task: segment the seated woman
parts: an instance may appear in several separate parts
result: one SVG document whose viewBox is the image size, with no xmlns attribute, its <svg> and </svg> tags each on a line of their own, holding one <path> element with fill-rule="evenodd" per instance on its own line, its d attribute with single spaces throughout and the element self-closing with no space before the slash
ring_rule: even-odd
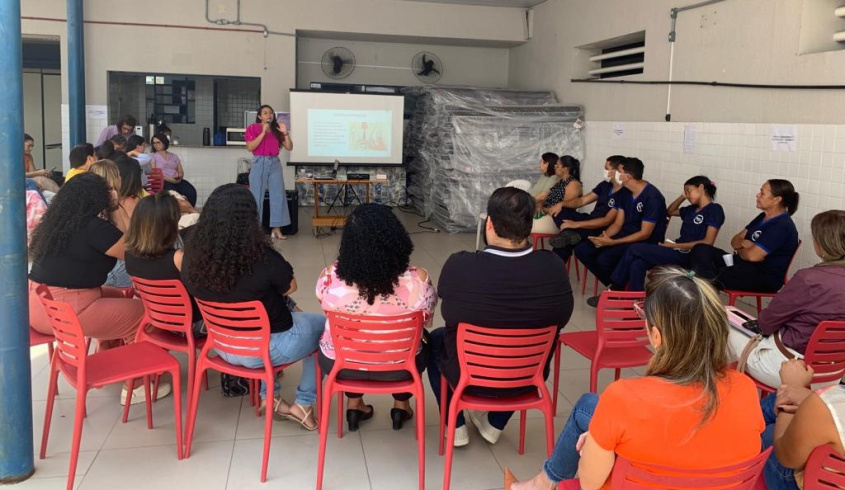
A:
<svg viewBox="0 0 845 490">
<path fill-rule="evenodd" d="M 749 352 L 746 362 L 747 372 L 760 382 L 774 388 L 780 385 L 779 371 L 783 363 L 790 359 L 803 356 L 810 338 L 821 320 L 845 321 L 845 210 L 830 210 L 816 215 L 811 222 L 814 251 L 822 262 L 814 266 L 797 271 L 792 278 L 774 297 L 768 306 L 761 312 L 757 322 L 762 332 L 768 335 Z M 749 341 L 748 337 L 733 329 L 729 338 L 732 353 L 735 359 L 739 359 Z"/>
<path fill-rule="evenodd" d="M 186 240 L 181 277 L 189 293 L 198 299 L 216 302 L 231 303 L 259 300 L 263 303 L 270 321 L 270 361 L 276 366 L 302 360 L 302 374 L 295 401 L 292 405 L 281 398 L 277 381 L 271 402 L 266 401 L 266 385 L 261 386 L 262 409 L 269 407 L 282 417 L 297 421 L 307 430 L 316 430 L 317 424 L 311 407 L 316 401 L 316 371 L 314 354 L 325 326 L 326 319 L 324 315 L 289 311 L 284 297 L 296 291 L 297 285 L 291 265 L 274 249 L 265 235 L 258 220 L 256 203 L 248 188 L 235 184 L 226 184 L 215 189 L 206 202 L 198 223 Z M 230 363 L 256 369 L 263 365 L 261 357 L 218 353 L 221 358 Z"/>
<path fill-rule="evenodd" d="M 130 216 L 120 204 L 120 190 L 122 186 L 122 180 L 118 169 L 114 162 L 110 160 L 101 160 L 92 164 L 88 171 L 104 178 L 109 186 L 109 190 L 113 193 L 115 199 L 114 203 L 109 212 L 110 219 L 122 233 L 126 233 L 129 225 Z M 109 273 L 104 285 L 117 288 L 129 288 L 133 286 L 130 278 L 126 271 L 124 260 L 117 260 L 115 266 Z"/>
<path fill-rule="evenodd" d="M 151 280 L 181 280 L 183 250 L 176 248 L 182 245 L 178 227 L 180 215 L 177 199 L 167 193 L 159 193 L 140 200 L 132 216 L 126 237 L 125 250 L 126 272 L 131 276 Z M 205 335 L 204 324 L 196 303 L 192 300 L 193 316 L 193 331 L 195 335 Z"/>
<path fill-rule="evenodd" d="M 144 313 L 144 307 L 140 301 L 125 298 L 122 292 L 114 288 L 102 287 L 118 259 L 124 259 L 124 234 L 109 220 L 109 210 L 113 207 L 115 195 L 110 195 L 108 184 L 101 176 L 85 172 L 66 183 L 54 199 L 33 235 L 30 252 L 33 263 L 30 274 L 29 307 L 30 326 L 38 332 L 52 335 L 52 326 L 34 290 L 41 284 L 47 285 L 54 299 L 71 305 L 79 317 L 85 336 L 98 340 L 98 349 L 103 350 L 114 347 L 121 343 L 133 343 Z M 133 393 L 132 404 L 145 401 L 143 386 L 139 386 Z M 157 397 L 161 398 L 170 392 L 170 384 L 161 383 Z M 125 403 L 126 391 L 125 386 L 120 403 Z"/>
<path fill-rule="evenodd" d="M 559 227 L 563 220 L 577 214 L 573 209 L 563 209 L 563 202 L 581 197 L 582 187 L 580 180 L 580 162 L 575 158 L 565 154 L 559 158 L 554 167 L 555 173 L 559 179 L 551 188 L 540 209 L 542 216 L 535 218 L 532 228 L 532 233 L 555 234 L 559 233 Z"/>
<path fill-rule="evenodd" d="M 555 166 L 559 158 L 557 154 L 550 152 L 542 154 L 539 164 L 539 168 L 542 174 L 532 188 L 528 191 L 538 204 L 539 209 L 547 197 L 550 190 L 560 179 L 555 172 Z"/>
<path fill-rule="evenodd" d="M 388 206 L 377 204 L 362 204 L 350 215 L 343 232 L 338 260 L 322 272 L 317 283 L 316 293 L 324 311 L 336 311 L 358 315 L 389 316 L 422 310 L 426 324 L 430 324 L 438 297 L 426 271 L 409 265 L 413 244 L 407 232 Z M 348 399 L 346 416 L 350 431 L 357 430 L 360 421 L 373 418 L 373 406 L 365 404 L 361 394 L 346 393 Z M 342 379 L 395 381 L 411 379 L 406 371 L 368 373 L 364 371 L 343 370 L 338 377 Z M 394 430 L 400 430 L 404 422 L 414 415 L 409 402 L 411 393 L 395 393 L 391 416 Z M 330 333 L 330 326 L 327 321 L 320 345 L 319 363 L 324 373 L 329 373 L 334 365 L 335 354 Z M 418 372 L 424 371 L 427 360 L 422 344 L 416 358 Z"/>
<path fill-rule="evenodd" d="M 780 179 L 770 179 L 764 183 L 756 197 L 756 205 L 762 212 L 730 240 L 733 250 L 733 265 L 727 265 L 723 257 L 729 253 L 708 244 L 699 244 L 693 247 L 690 258 L 690 267 L 701 276 L 712 280 L 721 289 L 725 289 L 758 292 L 776 292 L 783 286 L 786 273 L 799 242 L 798 232 L 791 216 L 798 210 L 799 196 L 790 181 Z"/>
<path fill-rule="evenodd" d="M 36 184 L 39 191 L 48 191 L 53 193 L 57 193 L 59 189 L 58 185 L 51 177 L 53 171 L 46 169 L 36 170 L 35 163 L 32 154 L 35 142 L 33 137 L 28 134 L 24 134 L 24 157 L 25 175 L 27 179 L 32 179 Z"/>
<path fill-rule="evenodd" d="M 715 289 L 707 282 L 678 267 L 666 266 L 652 270 L 644 304 L 634 306 L 644 319 L 649 340 L 655 352 L 644 377 L 618 380 L 610 384 L 600 396 L 590 393 L 583 395 L 576 404 L 557 442 L 553 455 L 545 463 L 541 472 L 528 482 L 512 484 L 512 490 L 555 489 L 560 481 L 575 477 L 577 471 L 582 489 L 610 488 L 609 479 L 617 455 L 633 461 L 684 469 L 703 469 L 724 467 L 740 463 L 759 454 L 764 421 L 757 406 L 757 394 L 754 383 L 747 377 L 728 368 L 727 336 L 730 328 L 725 310 Z"/>
<path fill-rule="evenodd" d="M 684 183 L 684 192 L 667 208 L 667 216 L 681 216 L 682 223 L 679 238 L 674 241 L 667 240 L 659 244 L 635 243 L 630 246 L 611 276 L 612 281 L 611 290 L 644 291 L 646 274 L 649 269 L 661 265 L 676 265 L 686 268 L 690 266 L 689 253 L 698 243 L 712 246 L 715 242 L 718 232 L 726 219 L 721 205 L 713 201 L 717 190 L 715 184 L 705 176 L 695 176 Z M 692 205 L 680 208 L 681 203 L 686 199 Z"/>
<path fill-rule="evenodd" d="M 837 384 L 814 392 L 807 388 L 813 376 L 813 370 L 800 360 L 794 359 L 783 364 L 780 370 L 781 388 L 761 401 L 763 416 L 767 426 L 763 436 L 763 448 L 775 447 L 764 468 L 765 483 L 769 490 L 797 490 L 804 487 L 803 476 L 805 466 L 812 451 L 818 446 L 831 445 L 840 456 L 845 456 L 845 435 L 842 431 L 845 423 L 845 386 Z"/>
<path fill-rule="evenodd" d="M 161 168 L 164 178 L 164 190 L 174 190 L 186 197 L 192 206 L 196 206 L 197 194 L 196 189 L 188 181 L 184 180 L 184 173 L 179 156 L 168 151 L 170 143 L 168 138 L 163 133 L 156 133 L 151 139 L 151 143 L 153 150 L 151 165 L 153 169 L 157 168 Z"/>
</svg>

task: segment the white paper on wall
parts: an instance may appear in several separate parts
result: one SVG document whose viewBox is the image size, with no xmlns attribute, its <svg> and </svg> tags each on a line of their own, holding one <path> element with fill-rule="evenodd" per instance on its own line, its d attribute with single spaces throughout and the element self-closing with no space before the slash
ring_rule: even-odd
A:
<svg viewBox="0 0 845 490">
<path fill-rule="evenodd" d="M 772 124 L 770 134 L 771 150 L 776 151 L 787 151 L 792 152 L 797 151 L 797 143 L 798 131 L 796 125 L 786 125 Z"/>
<path fill-rule="evenodd" d="M 612 128 L 612 140 L 626 140 L 625 127 L 625 122 L 614 122 Z"/>
<path fill-rule="evenodd" d="M 695 124 L 686 124 L 684 127 L 683 153 L 687 154 L 691 154 L 695 153 L 696 145 L 696 134 L 697 130 Z"/>
</svg>

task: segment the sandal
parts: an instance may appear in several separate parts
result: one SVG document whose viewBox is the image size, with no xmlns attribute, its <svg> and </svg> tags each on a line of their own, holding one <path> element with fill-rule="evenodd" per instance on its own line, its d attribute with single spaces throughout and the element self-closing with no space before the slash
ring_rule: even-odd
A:
<svg viewBox="0 0 845 490">
<path fill-rule="evenodd" d="M 286 240 L 287 240 L 287 236 L 286 236 L 279 230 L 274 230 L 271 232 L 271 236 L 273 239 Z"/>
<path fill-rule="evenodd" d="M 284 420 L 285 415 L 278 411 L 279 406 L 283 403 L 289 406 L 289 404 L 282 399 L 281 396 L 278 395 L 274 397 L 273 407 L 274 407 L 273 419 L 277 421 Z M 264 415 L 266 410 L 266 398 L 261 400 L 261 404 L 259 408 L 259 415 Z"/>
<path fill-rule="evenodd" d="M 313 410 L 311 407 L 307 409 L 298 403 L 293 404 L 301 409 L 304 415 L 301 419 L 292 413 L 290 412 L 286 413 L 282 413 L 278 412 L 278 407 L 276 413 L 286 419 L 297 422 L 304 428 L 309 431 L 314 431 L 318 429 L 318 427 L 315 420 L 314 426 L 309 426 L 306 422 L 312 414 Z M 290 409 L 293 407 L 289 405 Z"/>
</svg>

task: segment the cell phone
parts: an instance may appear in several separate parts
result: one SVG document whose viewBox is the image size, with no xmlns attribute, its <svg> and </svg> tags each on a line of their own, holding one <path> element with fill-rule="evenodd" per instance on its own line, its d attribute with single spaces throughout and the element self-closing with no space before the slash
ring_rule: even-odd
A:
<svg viewBox="0 0 845 490">
<path fill-rule="evenodd" d="M 757 334 L 758 334 L 762 333 L 758 325 L 758 324 L 757 320 L 750 320 L 743 323 L 742 326 L 746 329 Z"/>
</svg>

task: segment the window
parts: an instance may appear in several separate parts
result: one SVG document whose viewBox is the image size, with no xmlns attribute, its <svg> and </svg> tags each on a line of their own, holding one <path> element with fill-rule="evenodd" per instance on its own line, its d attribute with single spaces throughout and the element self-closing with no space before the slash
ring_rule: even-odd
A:
<svg viewBox="0 0 845 490">
<path fill-rule="evenodd" d="M 196 81 L 187 77 L 155 76 L 145 76 L 147 102 L 152 101 L 153 108 L 152 113 L 156 114 L 163 122 L 173 124 L 191 124 L 196 122 L 195 112 L 196 108 Z"/>
</svg>

